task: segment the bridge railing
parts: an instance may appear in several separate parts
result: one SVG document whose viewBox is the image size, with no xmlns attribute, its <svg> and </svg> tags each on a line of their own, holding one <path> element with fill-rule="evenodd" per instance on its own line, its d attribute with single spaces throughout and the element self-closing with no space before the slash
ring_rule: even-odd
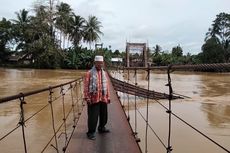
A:
<svg viewBox="0 0 230 153">
<path fill-rule="evenodd" d="M 18 144 L 22 145 L 23 149 L 11 147 L 1 147 L 1 151 L 7 152 L 16 152 L 12 150 L 17 150 L 17 152 L 26 152 L 24 153 L 33 152 L 65 152 L 68 145 L 75 129 L 77 123 L 83 107 L 82 86 L 83 80 L 84 79 L 80 78 L 75 80 L 54 86 L 49 87 L 41 89 L 6 97 L 0 99 L 0 107 L 9 103 L 18 103 L 18 109 L 15 111 L 19 113 L 19 119 L 18 123 L 14 128 L 10 129 L 0 129 L 7 132 L 0 134 L 0 146 L 5 144 L 9 144 L 12 142 L 19 142 L 14 146 L 19 147 Z M 16 137 L 9 138 L 11 135 L 16 135 Z M 30 107 L 33 107 L 33 111 L 31 111 Z M 35 123 L 38 119 L 39 123 Z M 43 146 L 36 146 L 41 144 Z M 39 101 L 40 97 L 42 100 Z M 10 150 L 7 151 L 6 148 Z"/>
<path fill-rule="evenodd" d="M 203 64 L 199 65 L 179 66 L 172 66 L 174 65 L 159 67 L 149 67 L 145 68 L 141 67 L 130 67 L 126 68 L 124 67 L 120 67 L 116 68 L 116 73 L 123 73 L 123 82 L 128 82 L 126 83 L 130 84 L 130 70 L 134 71 L 134 76 L 132 77 L 135 77 L 134 82 L 131 82 L 137 87 L 138 83 L 137 76 L 137 70 L 144 70 L 147 72 L 146 81 L 148 91 L 146 101 L 146 113 L 144 114 L 141 112 L 137 106 L 137 94 L 135 94 L 134 99 L 134 125 L 133 130 L 134 138 L 135 136 L 137 142 L 140 142 L 140 138 L 138 137 L 137 124 L 138 124 L 137 119 L 137 117 L 138 113 L 143 120 L 144 120 L 145 124 L 145 129 L 144 152 L 147 153 L 148 151 L 148 143 L 149 131 L 153 133 L 165 149 L 167 153 L 172 153 L 173 149 L 171 142 L 172 119 L 172 115 L 173 116 L 184 124 L 186 125 L 220 148 L 224 151 L 228 153 L 230 153 L 230 150 L 229 150 L 197 128 L 195 127 L 187 121 L 186 121 L 181 117 L 175 113 L 173 111 L 171 105 L 172 107 L 172 98 L 174 95 L 178 95 L 186 98 L 186 96 L 174 93 L 172 88 L 171 75 L 170 75 L 173 71 L 178 70 L 217 70 L 217 69 L 221 70 L 225 70 L 230 68 L 230 63 L 226 63 L 224 64 L 209 64 L 205 65 Z M 149 120 L 150 88 L 151 81 L 150 78 L 151 70 L 166 70 L 167 72 L 168 83 L 165 85 L 168 86 L 168 106 L 163 105 L 158 98 L 154 100 L 156 102 L 165 109 L 167 114 L 168 114 L 168 131 L 167 142 L 164 142 L 164 141 L 154 129 L 152 125 L 150 124 Z M 119 94 L 118 96 L 120 97 L 121 103 L 127 116 L 127 120 L 130 121 L 130 100 L 129 93 L 125 97 L 123 94 L 123 100 Z M 126 80 L 124 76 L 125 72 L 127 74 L 127 78 Z M 115 78 L 118 78 L 115 73 Z M 124 87 L 125 90 L 129 89 Z M 125 94 L 129 92 L 125 91 Z M 134 92 L 138 94 L 138 91 Z"/>
</svg>

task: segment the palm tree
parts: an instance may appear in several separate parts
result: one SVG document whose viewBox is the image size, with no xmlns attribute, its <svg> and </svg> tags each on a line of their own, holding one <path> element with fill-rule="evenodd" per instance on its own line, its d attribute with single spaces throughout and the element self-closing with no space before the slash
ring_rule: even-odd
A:
<svg viewBox="0 0 230 153">
<path fill-rule="evenodd" d="M 30 21 L 30 17 L 28 15 L 29 12 L 24 9 L 23 10 L 19 10 L 21 11 L 15 13 L 17 16 L 17 20 L 13 20 L 14 23 L 18 25 L 20 25 L 20 26 L 25 28 Z"/>
<path fill-rule="evenodd" d="M 97 42 L 100 38 L 100 36 L 98 35 L 103 34 L 100 30 L 100 29 L 102 26 L 100 21 L 98 21 L 97 17 L 93 16 L 89 16 L 87 22 L 86 20 L 86 25 L 84 27 L 84 41 L 88 43 L 89 43 L 91 49 L 91 45 L 93 42 Z"/>
<path fill-rule="evenodd" d="M 154 50 L 153 56 L 154 54 L 154 56 L 158 56 L 160 53 L 162 49 L 158 44 L 154 47 L 153 46 Z"/>
<path fill-rule="evenodd" d="M 63 33 L 63 50 L 65 47 L 65 40 L 68 34 L 68 27 L 70 27 L 70 19 L 72 14 L 72 10 L 69 4 L 61 2 L 61 4 L 56 6 L 57 10 L 56 25 L 58 29 L 59 29 L 61 34 L 60 35 L 60 45 L 61 43 L 61 39 Z"/>
<path fill-rule="evenodd" d="M 17 47 L 17 49 L 21 49 L 25 51 L 26 51 L 28 47 L 27 46 L 29 42 L 31 42 L 29 35 L 28 29 L 29 29 L 31 18 L 28 14 L 29 12 L 24 9 L 17 12 L 16 13 L 17 19 L 15 20 L 11 20 L 14 22 L 15 30 L 16 28 L 15 33 L 15 34 L 19 43 Z"/>
<path fill-rule="evenodd" d="M 209 40 L 209 44 L 211 42 L 216 42 L 211 40 L 212 39 L 218 39 L 218 41 L 222 44 L 220 44 L 224 51 L 224 59 L 227 63 L 228 62 L 230 61 L 230 14 L 225 13 L 221 13 L 217 15 L 215 20 L 214 20 L 211 28 L 209 28 L 208 32 L 206 34 L 205 42 L 206 44 Z"/>
<path fill-rule="evenodd" d="M 86 21 L 85 20 L 83 17 L 74 15 L 71 19 L 71 21 L 69 22 L 71 22 L 70 26 L 71 26 L 69 30 L 70 30 L 70 35 L 71 33 L 70 40 L 73 41 L 74 46 L 78 47 L 84 35 L 84 31 L 83 28 Z"/>
</svg>

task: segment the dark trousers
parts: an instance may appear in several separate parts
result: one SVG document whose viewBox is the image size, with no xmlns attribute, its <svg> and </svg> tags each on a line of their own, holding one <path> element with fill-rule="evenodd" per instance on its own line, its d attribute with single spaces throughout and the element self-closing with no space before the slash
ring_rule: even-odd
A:
<svg viewBox="0 0 230 153">
<path fill-rule="evenodd" d="M 88 133 L 95 133 L 97 125 L 98 119 L 99 117 L 99 127 L 97 128 L 103 128 L 106 124 L 108 119 L 107 104 L 103 102 L 99 102 L 99 103 L 88 105 Z"/>
</svg>

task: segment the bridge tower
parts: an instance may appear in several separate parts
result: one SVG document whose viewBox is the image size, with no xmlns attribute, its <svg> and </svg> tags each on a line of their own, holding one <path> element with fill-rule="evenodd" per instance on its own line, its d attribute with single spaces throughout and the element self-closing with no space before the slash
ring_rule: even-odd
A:
<svg viewBox="0 0 230 153">
<path fill-rule="evenodd" d="M 145 43 L 132 43 L 126 42 L 126 67 L 132 67 L 136 66 L 141 67 L 147 67 L 148 61 L 147 48 L 147 44 Z"/>
</svg>

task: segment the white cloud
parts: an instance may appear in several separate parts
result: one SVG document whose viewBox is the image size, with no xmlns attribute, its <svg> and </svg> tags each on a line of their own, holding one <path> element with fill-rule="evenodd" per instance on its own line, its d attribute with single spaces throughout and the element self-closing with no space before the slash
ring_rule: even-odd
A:
<svg viewBox="0 0 230 153">
<path fill-rule="evenodd" d="M 74 9 L 75 13 L 87 18 L 90 14 L 97 16 L 102 23 L 103 27 L 102 30 L 104 34 L 101 39 L 101 40 L 107 48 L 110 44 L 114 50 L 117 49 L 124 50 L 126 41 L 148 42 L 149 46 L 152 47 L 159 43 L 163 50 L 169 50 L 176 45 L 180 44 L 185 53 L 190 52 L 195 53 L 199 52 L 204 40 L 205 34 L 215 18 L 220 12 L 229 12 L 230 0 L 211 0 L 207 1 L 193 0 L 176 0 L 172 1 L 164 0 L 109 0 L 63 0 L 63 2 L 67 2 Z M 0 13 L 0 17 L 12 18 L 16 15 L 13 13 L 23 8 L 29 8 L 32 4 L 33 0 L 23 0 L 17 1 L 1 0 Z"/>
</svg>

